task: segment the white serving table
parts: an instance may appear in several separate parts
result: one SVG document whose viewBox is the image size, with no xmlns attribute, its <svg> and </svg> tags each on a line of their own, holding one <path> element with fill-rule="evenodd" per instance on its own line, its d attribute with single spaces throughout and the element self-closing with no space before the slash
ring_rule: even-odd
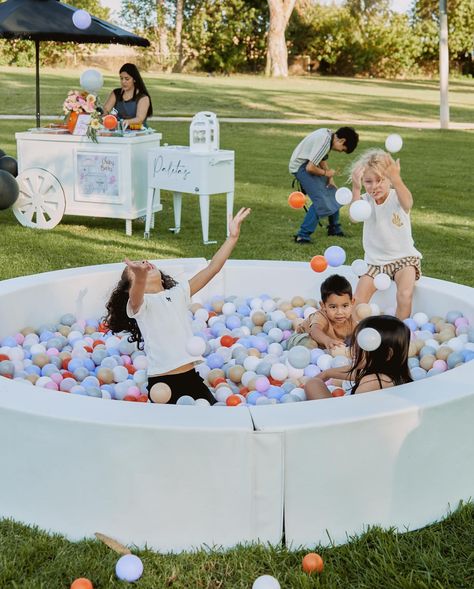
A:
<svg viewBox="0 0 474 589">
<path fill-rule="evenodd" d="M 160 147 L 161 133 L 128 132 L 123 135 L 100 136 L 96 144 L 86 137 L 67 134 L 56 134 L 32 130 L 27 132 L 16 133 L 18 156 L 20 195 L 13 208 L 15 216 L 22 225 L 42 229 L 50 229 L 57 225 L 64 214 L 94 217 L 105 217 L 125 220 L 127 236 L 132 234 L 132 220 L 145 216 L 147 204 L 147 154 L 150 149 Z M 154 213 L 162 209 L 159 201 L 153 204 L 150 214 L 150 223 Z"/>
<path fill-rule="evenodd" d="M 226 193 L 226 220 L 227 236 L 229 233 L 228 220 L 233 211 L 234 187 L 234 151 L 226 150 L 218 150 L 201 153 L 197 152 L 192 152 L 188 146 L 164 146 L 148 151 L 148 192 L 147 211 L 144 238 L 149 238 L 150 230 L 153 221 L 152 216 L 153 211 L 160 202 L 160 189 L 173 191 L 173 199 L 175 226 L 169 230 L 179 234 L 181 226 L 182 193 L 199 195 L 202 235 L 204 244 L 213 244 L 217 241 L 209 241 L 209 195 Z"/>
</svg>

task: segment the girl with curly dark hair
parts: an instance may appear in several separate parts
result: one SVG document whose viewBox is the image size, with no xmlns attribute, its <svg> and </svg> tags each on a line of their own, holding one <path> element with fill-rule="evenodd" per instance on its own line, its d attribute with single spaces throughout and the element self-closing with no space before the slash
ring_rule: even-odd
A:
<svg viewBox="0 0 474 589">
<path fill-rule="evenodd" d="M 129 341 L 134 341 L 146 352 L 148 363 L 148 398 L 153 402 L 175 403 L 183 395 L 190 395 L 195 399 L 204 398 L 211 404 L 216 403 L 215 399 L 193 366 L 204 359 L 200 356 L 193 356 L 186 350 L 186 343 L 193 336 L 188 315 L 188 307 L 191 303 L 191 297 L 205 286 L 221 269 L 233 250 L 239 238 L 241 224 L 251 210 L 242 208 L 229 223 L 229 236 L 214 256 L 207 267 L 199 272 L 188 281 L 178 283 L 171 277 L 163 273 L 153 264 L 146 260 L 136 261 L 125 260 L 126 266 L 119 281 L 106 304 L 107 314 L 104 320 L 113 332 L 129 331 Z"/>
</svg>

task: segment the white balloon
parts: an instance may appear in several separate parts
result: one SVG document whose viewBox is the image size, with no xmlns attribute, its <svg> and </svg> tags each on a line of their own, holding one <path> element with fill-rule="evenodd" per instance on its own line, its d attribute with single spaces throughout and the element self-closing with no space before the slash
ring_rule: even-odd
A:
<svg viewBox="0 0 474 589">
<path fill-rule="evenodd" d="M 364 260 L 360 259 L 357 259 L 352 262 L 351 267 L 352 271 L 359 277 L 365 274 L 368 270 L 368 265 Z"/>
<path fill-rule="evenodd" d="M 350 205 L 349 214 L 352 220 L 356 222 L 361 222 L 367 220 L 371 215 L 371 208 L 369 203 L 364 200 L 360 199 L 355 201 Z"/>
<path fill-rule="evenodd" d="M 190 337 L 186 344 L 186 350 L 190 355 L 195 356 L 200 356 L 205 353 L 206 347 L 206 343 L 203 338 L 198 336 Z"/>
<path fill-rule="evenodd" d="M 92 93 L 96 93 L 102 88 L 103 84 L 103 78 L 102 74 L 98 71 L 94 69 L 88 69 L 81 74 L 80 79 L 80 84 L 82 88 L 88 92 Z"/>
<path fill-rule="evenodd" d="M 342 205 L 346 205 L 350 203 L 352 199 L 352 192 L 349 188 L 345 187 L 342 187 L 337 189 L 335 194 L 335 198 L 338 203 Z"/>
<path fill-rule="evenodd" d="M 72 20 L 74 25 L 79 29 L 83 30 L 88 28 L 91 24 L 92 19 L 89 13 L 83 9 L 79 9 L 74 12 L 72 16 Z"/>
<path fill-rule="evenodd" d="M 379 273 L 381 274 L 376 275 L 374 279 L 374 285 L 377 290 L 386 290 L 390 287 L 391 283 L 391 279 L 388 275 L 384 273 Z"/>
<path fill-rule="evenodd" d="M 376 330 L 372 328 L 368 327 L 361 330 L 357 336 L 357 340 L 358 344 L 363 350 L 368 351 L 374 351 L 380 346 L 381 342 L 381 337 L 380 333 Z"/>
<path fill-rule="evenodd" d="M 391 134 L 386 138 L 385 145 L 386 148 L 388 152 L 395 153 L 399 151 L 400 151 L 403 145 L 403 141 L 400 135 L 396 134 Z"/>
<path fill-rule="evenodd" d="M 262 575 L 255 580 L 252 586 L 252 589 L 281 589 L 281 585 L 276 578 L 270 575 Z"/>
</svg>

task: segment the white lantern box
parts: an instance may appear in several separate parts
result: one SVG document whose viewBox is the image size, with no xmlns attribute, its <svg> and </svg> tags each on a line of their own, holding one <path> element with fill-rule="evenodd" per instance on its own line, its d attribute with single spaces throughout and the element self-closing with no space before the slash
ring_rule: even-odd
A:
<svg viewBox="0 0 474 589">
<path fill-rule="evenodd" d="M 190 152 L 210 152 L 219 150 L 219 124 L 215 113 L 208 111 L 202 111 L 194 115 L 190 127 Z"/>
</svg>

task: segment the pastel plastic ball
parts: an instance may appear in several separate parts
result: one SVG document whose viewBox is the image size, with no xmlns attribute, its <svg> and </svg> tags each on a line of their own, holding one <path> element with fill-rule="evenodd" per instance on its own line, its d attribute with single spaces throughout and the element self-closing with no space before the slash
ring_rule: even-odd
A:
<svg viewBox="0 0 474 589">
<path fill-rule="evenodd" d="M 388 151 L 392 153 L 396 153 L 400 151 L 403 145 L 403 141 L 400 135 L 396 134 L 390 134 L 386 139 L 385 143 L 385 147 Z"/>
<path fill-rule="evenodd" d="M 289 350 L 287 359 L 289 364 L 293 367 L 299 369 L 304 369 L 309 364 L 311 359 L 310 350 L 303 346 L 295 346 Z"/>
<path fill-rule="evenodd" d="M 457 319 L 462 317 L 463 315 L 461 311 L 455 310 L 451 310 L 453 311 L 449 311 L 446 315 L 446 321 L 449 323 L 454 324 Z"/>
<path fill-rule="evenodd" d="M 388 275 L 384 273 L 380 273 L 374 277 L 374 285 L 376 289 L 381 291 L 386 290 L 390 287 L 391 283 L 391 279 Z"/>
<path fill-rule="evenodd" d="M 335 197 L 336 201 L 341 205 L 345 205 L 349 204 L 352 200 L 352 192 L 349 188 L 345 187 L 341 187 L 336 190 Z"/>
<path fill-rule="evenodd" d="M 324 251 L 324 256 L 328 263 L 332 267 L 336 267 L 340 266 L 345 263 L 346 258 L 346 254 L 343 248 L 339 246 L 330 246 Z"/>
<path fill-rule="evenodd" d="M 111 114 L 107 114 L 109 115 L 104 116 L 102 120 L 102 123 L 105 128 L 109 130 L 113 130 L 117 127 L 118 123 L 118 122 L 117 118 L 113 115 Z"/>
<path fill-rule="evenodd" d="M 288 203 L 290 207 L 295 209 L 299 209 L 303 208 L 306 202 L 306 198 L 304 194 L 302 192 L 296 191 L 290 194 L 288 198 Z"/>
<path fill-rule="evenodd" d="M 376 330 L 372 328 L 368 327 L 363 329 L 358 333 L 357 338 L 357 342 L 360 347 L 361 348 L 366 351 L 374 351 L 380 346 L 381 342 L 381 337 L 380 333 Z"/>
<path fill-rule="evenodd" d="M 282 382 L 287 378 L 288 374 L 288 369 L 285 365 L 285 364 L 279 362 L 272 365 L 270 371 L 270 376 L 274 379 L 278 381 Z"/>
<path fill-rule="evenodd" d="M 318 368 L 322 371 L 329 369 L 331 366 L 333 358 L 330 354 L 326 354 L 324 353 L 318 357 L 317 360 L 317 364 Z"/>
<path fill-rule="evenodd" d="M 355 313 L 358 320 L 362 320 L 372 315 L 372 309 L 370 305 L 370 304 L 365 303 L 361 303 L 356 306 Z"/>
<path fill-rule="evenodd" d="M 351 267 L 351 268 L 355 275 L 360 277 L 361 276 L 365 274 L 368 270 L 368 265 L 364 260 L 360 259 L 357 259 L 352 262 Z"/>
<path fill-rule="evenodd" d="M 192 336 L 186 343 L 186 350 L 190 355 L 195 356 L 202 356 L 206 349 L 206 344 L 205 340 L 201 337 L 197 336 Z"/>
<path fill-rule="evenodd" d="M 183 396 L 179 397 L 176 403 L 178 405 L 195 405 L 195 399 L 189 395 L 181 395 Z"/>
<path fill-rule="evenodd" d="M 91 24 L 92 20 L 90 15 L 86 10 L 79 9 L 74 12 L 72 16 L 72 20 L 74 25 L 79 29 L 84 30 L 88 28 Z"/>
<path fill-rule="evenodd" d="M 255 580 L 252 586 L 252 589 L 281 589 L 281 585 L 276 578 L 270 575 L 262 575 Z"/>
<path fill-rule="evenodd" d="M 81 74 L 80 79 L 80 84 L 82 88 L 88 92 L 92 93 L 96 93 L 102 88 L 103 84 L 103 78 L 102 74 L 98 71 L 94 69 L 88 69 Z"/>
<path fill-rule="evenodd" d="M 143 572 L 143 564 L 141 560 L 137 555 L 128 554 L 123 556 L 117 561 L 115 569 L 116 575 L 119 579 L 130 582 L 134 582 L 138 580 L 141 576 Z"/>
<path fill-rule="evenodd" d="M 428 323 L 428 316 L 424 313 L 422 312 L 418 312 L 413 315 L 413 319 L 419 328 L 425 324 Z"/>
<path fill-rule="evenodd" d="M 150 392 L 150 399 L 155 403 L 162 404 L 166 404 L 171 399 L 172 393 L 171 388 L 167 384 L 162 382 L 158 382 L 151 387 Z"/>
<path fill-rule="evenodd" d="M 305 555 L 302 560 L 302 567 L 303 571 L 309 574 L 316 573 L 322 573 L 324 566 L 323 560 L 319 554 L 313 552 Z"/>
<path fill-rule="evenodd" d="M 91 581 L 89 579 L 85 578 L 79 578 L 75 580 L 74 580 L 70 587 L 70 589 L 93 589 L 93 585 Z"/>
<path fill-rule="evenodd" d="M 256 380 L 255 387 L 255 388 L 258 392 L 263 393 L 268 390 L 270 386 L 270 382 L 266 376 L 261 376 Z"/>
<path fill-rule="evenodd" d="M 324 256 L 320 255 L 316 255 L 311 259 L 310 263 L 311 269 L 315 272 L 319 272 L 317 273 L 323 272 L 327 269 L 328 265 L 328 262 Z"/>
<path fill-rule="evenodd" d="M 350 205 L 349 214 L 351 218 L 354 222 L 362 222 L 368 219 L 371 215 L 371 208 L 369 203 L 364 200 L 360 199 L 355 201 Z"/>
</svg>

